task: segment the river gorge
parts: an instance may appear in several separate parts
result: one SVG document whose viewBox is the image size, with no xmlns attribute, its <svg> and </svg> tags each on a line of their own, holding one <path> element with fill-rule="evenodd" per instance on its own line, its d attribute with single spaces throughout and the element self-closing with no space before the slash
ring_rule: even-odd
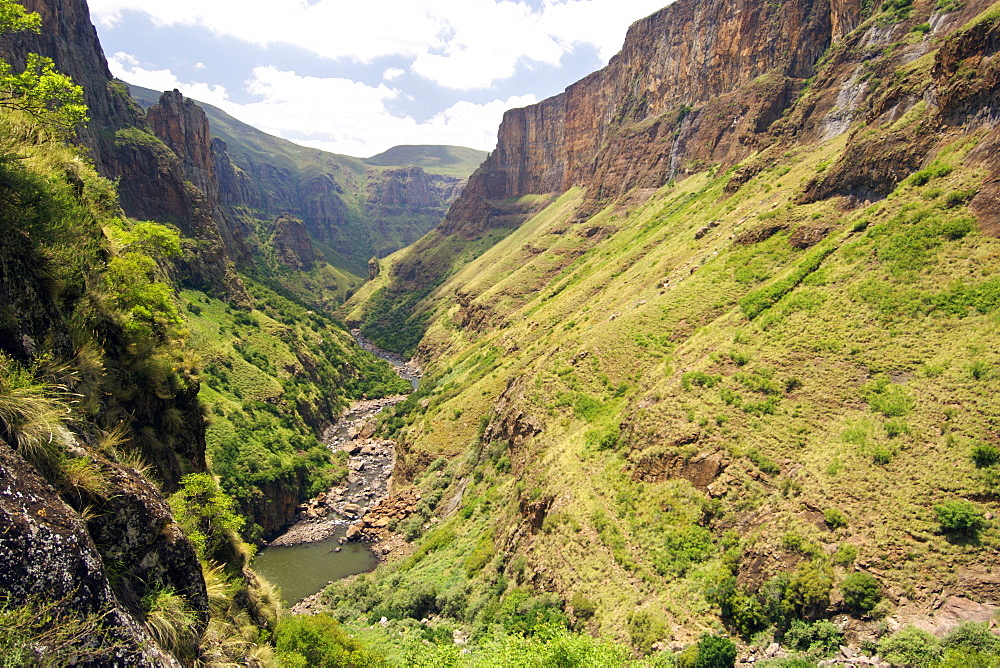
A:
<svg viewBox="0 0 1000 668">
<path fill-rule="evenodd" d="M 378 413 L 404 400 L 407 395 L 395 395 L 389 397 L 354 401 L 344 412 L 339 420 L 324 432 L 324 442 L 333 452 L 344 451 L 348 456 L 348 475 L 345 481 L 301 505 L 298 510 L 297 521 L 260 551 L 253 563 L 253 568 L 278 588 L 284 601 L 291 606 L 315 594 L 332 581 L 371 570 L 392 552 L 396 541 L 387 540 L 387 527 L 393 515 L 402 516 L 408 515 L 418 498 L 389 501 L 390 482 L 395 462 L 393 442 L 374 437 Z M 397 373 L 416 388 L 422 375 L 418 364 L 382 350 L 353 331 L 359 346 L 392 364 Z M 381 511 L 373 519 L 371 511 L 377 507 Z"/>
</svg>

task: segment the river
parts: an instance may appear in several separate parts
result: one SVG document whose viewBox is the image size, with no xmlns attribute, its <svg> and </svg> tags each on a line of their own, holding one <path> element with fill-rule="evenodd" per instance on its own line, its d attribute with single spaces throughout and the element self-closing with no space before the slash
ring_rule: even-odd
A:
<svg viewBox="0 0 1000 668">
<path fill-rule="evenodd" d="M 392 442 L 371 438 L 377 413 L 405 399 L 405 394 L 381 399 L 356 401 L 344 413 L 339 421 L 324 434 L 324 442 L 334 451 L 343 450 L 349 453 L 349 474 L 345 483 L 336 487 L 300 506 L 299 519 L 288 531 L 259 552 L 252 565 L 265 579 L 277 586 L 285 603 L 291 605 L 319 591 L 331 581 L 374 569 L 379 560 L 366 543 L 348 541 L 348 536 L 358 537 L 359 527 L 370 509 L 386 498 L 395 460 L 395 453 Z M 422 374 L 418 366 L 396 354 L 381 350 L 366 340 L 355 330 L 353 334 L 361 347 L 391 363 L 402 378 L 410 381 L 415 390 Z"/>
</svg>

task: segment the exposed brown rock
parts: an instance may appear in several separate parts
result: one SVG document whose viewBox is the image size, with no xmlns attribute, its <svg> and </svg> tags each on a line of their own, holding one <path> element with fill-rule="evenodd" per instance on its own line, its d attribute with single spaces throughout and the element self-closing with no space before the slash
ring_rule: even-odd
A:
<svg viewBox="0 0 1000 668">
<path fill-rule="evenodd" d="M 859 22 L 861 3 L 856 0 L 766 4 L 749 1 L 701 0 L 675 3 L 632 25 L 621 52 L 603 69 L 570 86 L 564 93 L 532 106 L 506 112 L 499 131 L 497 148 L 477 171 L 441 229 L 467 236 L 503 224 L 489 209 L 500 201 L 528 194 L 562 192 L 575 185 L 588 186 L 589 213 L 633 187 L 657 187 L 685 172 L 689 162 L 710 160 L 730 165 L 754 151 L 755 135 L 766 129 L 793 100 L 802 80 L 810 76 L 817 59 L 832 41 L 841 38 Z"/>
<path fill-rule="evenodd" d="M 272 243 L 280 261 L 288 267 L 295 270 L 308 270 L 314 266 L 315 258 L 315 253 L 304 222 L 293 216 L 286 214 L 277 218 L 275 222 L 275 229 Z"/>
<path fill-rule="evenodd" d="M 741 233 L 734 240 L 734 242 L 741 245 L 748 245 L 766 240 L 778 232 L 788 228 L 788 222 L 771 222 L 762 224 Z"/>
<path fill-rule="evenodd" d="M 801 225 L 793 231 L 789 239 L 789 243 L 792 247 L 802 249 L 808 248 L 818 243 L 824 239 L 831 230 L 831 226 L 821 225 Z"/>
<path fill-rule="evenodd" d="M 144 628 L 137 599 L 146 592 L 132 588 L 176 586 L 196 612 L 201 613 L 202 626 L 207 619 L 207 597 L 195 551 L 179 531 L 155 490 L 142 491 L 135 486 L 149 486 L 135 476 L 132 484 L 125 484 L 110 502 L 116 507 L 105 509 L 116 516 L 97 515 L 90 525 L 98 528 L 92 537 L 85 522 L 36 471 L 4 442 L 0 440 L 0 591 L 4 592 L 6 605 L 18 606 L 47 600 L 72 619 L 96 614 L 98 620 L 91 631 L 78 641 L 81 648 L 89 647 L 101 656 L 92 659 L 103 665 L 171 666 L 180 664 L 157 647 Z M 106 568 L 110 563 L 122 569 L 117 592 L 108 580 Z M 114 467 L 115 476 L 130 475 Z M 103 554 L 94 543 L 101 540 Z M 102 528 L 107 528 L 112 535 L 104 535 Z"/>
<path fill-rule="evenodd" d="M 512 378 L 505 389 L 494 403 L 492 410 L 492 416 L 484 432 L 483 441 L 488 442 L 507 440 L 514 446 L 520 445 L 526 440 L 541 432 L 543 428 L 540 420 L 524 412 L 522 406 L 527 382 L 521 378 Z"/>
<path fill-rule="evenodd" d="M 689 457 L 673 452 L 658 452 L 642 456 L 636 464 L 633 473 L 635 479 L 647 482 L 661 482 L 675 478 L 684 478 L 704 492 L 718 476 L 722 469 L 723 455 L 718 452 L 705 452 Z"/>
</svg>

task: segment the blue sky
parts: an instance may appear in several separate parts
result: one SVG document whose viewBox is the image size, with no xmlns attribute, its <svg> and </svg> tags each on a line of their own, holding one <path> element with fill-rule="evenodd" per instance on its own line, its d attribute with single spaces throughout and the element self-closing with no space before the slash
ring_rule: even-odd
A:
<svg viewBox="0 0 1000 668">
<path fill-rule="evenodd" d="M 398 144 L 452 144 L 492 150 L 503 110 L 530 104 L 562 91 L 569 84 L 604 65 L 620 48 L 628 25 L 667 4 L 668 0 L 434 0 L 364 0 L 90 0 L 91 13 L 113 74 L 131 83 L 159 90 L 178 88 L 185 95 L 217 106 L 262 130 L 312 147 L 365 158 Z"/>
</svg>

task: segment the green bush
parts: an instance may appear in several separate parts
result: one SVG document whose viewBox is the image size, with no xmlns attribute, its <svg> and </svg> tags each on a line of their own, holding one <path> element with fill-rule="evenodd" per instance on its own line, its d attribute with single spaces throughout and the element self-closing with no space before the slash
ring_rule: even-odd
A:
<svg viewBox="0 0 1000 668">
<path fill-rule="evenodd" d="M 571 598 L 569 603 L 572 608 L 574 613 L 578 619 L 585 621 L 590 619 L 596 614 L 597 606 L 594 602 L 579 592 L 576 592 Z"/>
<path fill-rule="evenodd" d="M 303 665 L 328 668 L 353 666 L 379 668 L 389 665 L 387 661 L 354 638 L 334 619 L 324 613 L 316 615 L 289 615 L 282 618 L 276 633 L 276 644 L 278 651 L 278 657 L 282 664 Z"/>
<path fill-rule="evenodd" d="M 737 649 L 735 643 L 729 638 L 717 635 L 709 635 L 705 634 L 699 641 L 697 645 L 697 655 L 692 668 L 732 668 L 735 664 Z"/>
<path fill-rule="evenodd" d="M 969 538 L 976 537 L 988 524 L 979 508 L 970 502 L 963 500 L 955 500 L 934 507 L 940 526 L 941 533 L 950 535 Z"/>
<path fill-rule="evenodd" d="M 216 558 L 216 552 L 230 541 L 235 532 L 242 526 L 244 519 L 234 513 L 232 499 L 225 495 L 211 476 L 205 473 L 195 473 L 184 476 L 181 480 L 181 489 L 169 498 L 170 507 L 175 517 L 185 533 L 194 545 L 200 557 L 206 559 Z"/>
<path fill-rule="evenodd" d="M 833 583 L 832 573 L 829 566 L 817 561 L 810 561 L 802 564 L 792 573 L 789 585 L 789 599 L 799 614 L 806 617 L 816 616 L 828 606 Z"/>
<path fill-rule="evenodd" d="M 786 647 L 808 653 L 811 657 L 820 658 L 828 656 L 836 651 L 842 642 L 842 633 L 836 625 L 826 620 L 822 620 L 812 623 L 801 620 L 794 620 L 784 635 L 783 643 Z"/>
<path fill-rule="evenodd" d="M 930 166 L 911 175 L 908 180 L 911 185 L 918 186 L 923 186 L 932 179 L 949 175 L 953 171 L 950 166 L 939 163 L 935 163 Z M 883 9 L 893 4 L 898 6 L 909 7 L 913 0 L 891 0 L 883 5 Z"/>
<path fill-rule="evenodd" d="M 974 447 L 972 453 L 971 457 L 977 468 L 983 468 L 992 466 L 1000 462 L 1000 448 L 991 444 L 979 444 Z"/>
<path fill-rule="evenodd" d="M 936 665 L 942 656 L 941 648 L 936 638 L 929 633 L 910 625 L 879 641 L 877 648 L 879 655 L 885 660 L 895 665 L 909 666 L 921 668 Z"/>
<path fill-rule="evenodd" d="M 863 572 L 856 572 L 847 576 L 841 585 L 841 590 L 845 604 L 856 611 L 864 613 L 870 612 L 882 599 L 881 587 L 878 581 L 870 574 Z"/>
<path fill-rule="evenodd" d="M 650 610 L 640 610 L 629 614 L 627 620 L 629 633 L 632 644 L 642 654 L 650 654 L 653 644 L 669 636 L 669 627 L 661 614 Z"/>
<path fill-rule="evenodd" d="M 946 650 L 958 650 L 968 653 L 989 655 L 1000 658 L 1000 638 L 990 630 L 989 623 L 963 622 L 946 636 L 941 643 Z"/>
<path fill-rule="evenodd" d="M 830 528 L 835 530 L 847 526 L 848 522 L 846 515 L 838 509 L 828 509 L 824 511 L 824 518 L 825 522 Z"/>
<path fill-rule="evenodd" d="M 686 390 L 690 390 L 694 386 L 709 388 L 713 387 L 719 384 L 722 379 L 720 375 L 712 375 L 699 371 L 692 371 L 683 374 L 681 380 L 682 387 Z"/>
<path fill-rule="evenodd" d="M 836 549 L 831 558 L 834 564 L 846 567 L 852 566 L 857 558 L 858 551 L 856 546 L 846 543 L 841 543 Z"/>
</svg>

